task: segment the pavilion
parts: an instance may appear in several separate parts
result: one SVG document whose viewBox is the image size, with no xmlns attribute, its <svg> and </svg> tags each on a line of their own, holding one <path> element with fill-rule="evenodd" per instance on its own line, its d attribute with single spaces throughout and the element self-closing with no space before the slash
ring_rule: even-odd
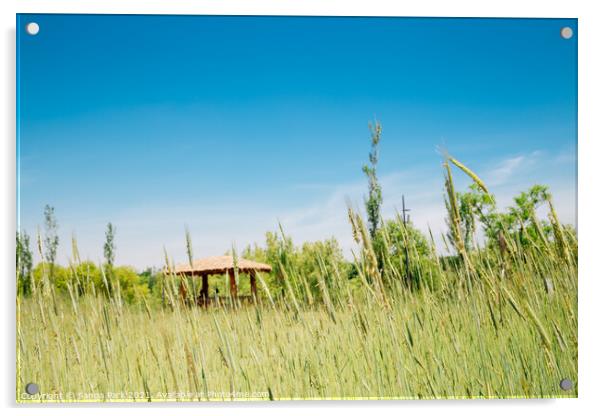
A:
<svg viewBox="0 0 602 416">
<path fill-rule="evenodd" d="M 189 262 L 176 265 L 173 271 L 176 275 L 191 276 L 199 276 L 203 279 L 200 293 L 197 299 L 197 303 L 206 305 L 209 300 L 208 276 L 213 275 L 229 275 L 230 293 L 233 298 L 237 298 L 237 287 L 234 270 L 234 261 L 232 256 L 213 256 L 192 261 L 192 268 Z M 271 272 L 272 266 L 238 257 L 236 262 L 238 273 L 248 274 L 250 278 L 250 285 L 253 299 L 257 297 L 256 278 L 256 272 Z"/>
</svg>

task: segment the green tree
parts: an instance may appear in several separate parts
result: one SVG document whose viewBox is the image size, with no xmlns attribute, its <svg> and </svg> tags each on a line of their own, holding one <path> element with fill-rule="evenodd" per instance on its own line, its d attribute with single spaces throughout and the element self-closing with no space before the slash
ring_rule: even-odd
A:
<svg viewBox="0 0 602 416">
<path fill-rule="evenodd" d="M 365 204 L 367 213 L 369 232 L 372 239 L 376 238 L 376 234 L 379 224 L 381 215 L 380 213 L 382 202 L 382 191 L 377 176 L 376 171 L 379 155 L 378 146 L 381 138 L 382 128 L 379 122 L 375 122 L 375 125 L 369 124 L 369 128 L 371 133 L 371 150 L 369 154 L 369 164 L 363 166 L 363 171 L 368 179 L 369 192 Z"/>
<path fill-rule="evenodd" d="M 243 257 L 266 263 L 272 266 L 272 273 L 263 276 L 273 297 L 284 296 L 290 288 L 296 297 L 310 303 L 322 296 L 319 285 L 319 279 L 323 279 L 328 289 L 333 285 L 338 277 L 346 278 L 350 271 L 350 263 L 345 260 L 341 249 L 338 243 L 334 238 L 313 242 L 306 242 L 300 247 L 294 245 L 292 239 L 284 233 L 281 227 L 279 233 L 270 232 L 266 233 L 266 242 L 264 247 L 256 245 L 246 247 L 242 253 Z"/>
<path fill-rule="evenodd" d="M 138 303 L 150 295 L 150 291 L 148 287 L 140 278 L 140 277 L 132 267 L 126 266 L 120 266 L 113 269 L 114 278 L 119 282 L 119 286 L 122 298 L 129 303 Z"/>
<path fill-rule="evenodd" d="M 90 261 L 83 261 L 71 265 L 70 267 L 73 279 L 79 284 L 78 291 L 81 295 L 85 292 L 96 293 L 102 292 L 104 287 L 100 269 L 98 268 L 96 264 Z"/>
<path fill-rule="evenodd" d="M 521 193 L 514 198 L 514 205 L 509 208 L 507 212 L 503 213 L 492 210 L 488 213 L 481 216 L 481 220 L 485 226 L 487 236 L 491 239 L 497 238 L 500 233 L 505 233 L 516 238 L 522 244 L 527 244 L 530 236 L 539 239 L 543 235 L 536 229 L 542 225 L 536 215 L 536 210 L 551 198 L 548 187 L 543 185 L 535 185 L 526 191 Z"/>
<path fill-rule="evenodd" d="M 105 233 L 104 254 L 105 259 L 105 263 L 109 269 L 113 267 L 114 263 L 115 255 L 115 243 L 114 245 L 115 230 L 114 226 L 109 222 Z"/>
<path fill-rule="evenodd" d="M 431 248 L 425 236 L 415 227 L 411 221 L 407 221 L 405 225 L 401 220 L 388 220 L 384 222 L 381 232 L 378 235 L 377 241 L 383 245 L 385 244 L 380 242 L 385 239 L 383 236 L 386 232 L 388 243 L 386 247 L 388 255 L 394 257 L 400 257 L 404 255 L 406 245 L 409 245 L 419 256 L 429 256 Z"/>
<path fill-rule="evenodd" d="M 536 210 L 543 205 L 551 200 L 551 196 L 548 187 L 543 185 L 535 185 L 520 194 L 513 199 L 514 205 L 510 207 L 504 212 L 498 212 L 494 195 L 484 192 L 478 185 L 472 184 L 469 192 L 457 194 L 460 207 L 461 228 L 463 233 L 463 238 L 467 248 L 475 246 L 475 235 L 479 224 L 483 226 L 488 247 L 497 247 L 503 251 L 508 249 L 509 240 L 525 247 L 532 244 L 548 244 L 554 235 L 554 227 L 549 222 L 538 219 Z"/>
<path fill-rule="evenodd" d="M 151 292 L 154 292 L 158 281 L 160 276 L 160 272 L 150 267 L 148 267 L 140 273 L 139 272 L 140 282 L 148 287 Z"/>
<path fill-rule="evenodd" d="M 28 234 L 24 231 L 16 233 L 16 266 L 18 286 L 18 293 L 24 295 L 31 293 L 31 278 L 33 263 L 32 257 L 32 252 L 30 248 L 30 240 Z"/>
<path fill-rule="evenodd" d="M 106 288 L 109 295 L 112 294 L 114 289 L 113 274 L 115 255 L 115 245 L 114 241 L 115 235 L 115 229 L 113 225 L 109 221 L 105 234 L 105 242 L 103 247 L 105 262 L 104 269 L 105 267 L 105 275 L 106 273 L 108 287 Z"/>
<path fill-rule="evenodd" d="M 532 222 L 535 214 L 536 209 L 546 202 L 551 198 L 548 187 L 543 185 L 535 185 L 525 192 L 521 192 L 518 196 L 514 198 L 515 206 L 510 208 L 510 212 L 514 218 L 518 229 L 522 232 L 529 222 Z"/>
<path fill-rule="evenodd" d="M 342 277 L 346 278 L 349 272 L 348 264 L 345 260 L 342 251 L 338 242 L 335 238 L 330 238 L 322 241 L 306 242 L 301 246 L 295 266 L 298 270 L 298 274 L 301 278 L 306 280 L 314 298 L 320 298 L 322 294 L 319 284 L 320 279 L 323 279 L 326 287 L 329 291 L 335 289 L 337 285 L 337 278 Z"/>
<path fill-rule="evenodd" d="M 67 282 L 70 281 L 70 272 L 66 269 L 58 264 L 53 265 L 53 277 L 50 283 L 54 288 L 61 292 L 67 293 Z M 46 262 L 39 262 L 33 269 L 32 273 L 34 282 L 37 288 L 44 281 L 44 277 L 50 268 L 50 264 Z"/>
<path fill-rule="evenodd" d="M 49 267 L 49 278 L 51 282 L 54 277 L 54 273 L 57 251 L 59 243 L 58 230 L 58 224 L 55 217 L 54 206 L 46 205 L 44 209 L 44 221 L 45 227 L 44 246 L 45 250 L 44 254 L 44 258 Z"/>
<path fill-rule="evenodd" d="M 469 186 L 469 191 L 464 193 L 458 192 L 457 200 L 459 201 L 460 226 L 465 246 L 467 250 L 476 248 L 476 234 L 480 221 L 485 227 L 488 225 L 487 218 L 495 210 L 496 202 L 493 195 L 485 192 L 482 188 L 475 183 Z"/>
<path fill-rule="evenodd" d="M 447 212 L 446 220 L 449 230 L 447 235 L 448 239 L 453 245 L 455 249 L 462 259 L 469 271 L 473 270 L 467 253 L 471 244 L 466 245 L 467 241 L 470 243 L 474 236 L 475 225 L 473 209 L 474 197 L 482 198 L 480 195 L 489 195 L 489 191 L 483 181 L 474 172 L 461 162 L 453 157 L 444 149 L 442 149 L 445 184 L 445 204 Z M 451 169 L 452 165 L 456 167 L 472 180 L 474 186 L 470 188 L 479 192 L 471 194 L 465 196 L 464 201 L 461 200 L 462 193 L 456 192 Z"/>
<path fill-rule="evenodd" d="M 405 280 L 408 285 L 419 287 L 419 280 L 421 275 L 420 266 L 433 256 L 432 249 L 425 236 L 409 221 L 404 224 L 400 217 L 395 220 L 386 220 L 378 231 L 374 244 L 375 250 L 379 258 L 383 260 L 384 272 L 392 278 L 405 276 Z M 408 265 L 406 265 L 406 253 L 408 256 Z"/>
</svg>

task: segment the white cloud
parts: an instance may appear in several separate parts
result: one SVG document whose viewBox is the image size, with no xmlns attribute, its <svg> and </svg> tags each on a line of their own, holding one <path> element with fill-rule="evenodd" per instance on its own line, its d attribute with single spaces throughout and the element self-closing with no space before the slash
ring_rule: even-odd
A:
<svg viewBox="0 0 602 416">
<path fill-rule="evenodd" d="M 486 183 L 491 186 L 497 186 L 506 184 L 509 181 L 518 177 L 531 169 L 539 162 L 542 152 L 538 151 L 535 151 L 530 153 L 507 158 L 504 159 L 497 163 L 495 168 L 485 173 L 483 177 Z"/>
<path fill-rule="evenodd" d="M 491 185 L 497 185 L 505 183 L 508 179 L 525 160 L 525 155 L 516 157 L 504 160 L 499 166 L 490 172 L 487 176 L 489 179 L 487 182 Z"/>
</svg>

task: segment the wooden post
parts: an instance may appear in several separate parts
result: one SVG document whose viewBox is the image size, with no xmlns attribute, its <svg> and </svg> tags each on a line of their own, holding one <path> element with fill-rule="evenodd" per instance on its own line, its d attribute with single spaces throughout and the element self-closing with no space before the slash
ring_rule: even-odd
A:
<svg viewBox="0 0 602 416">
<path fill-rule="evenodd" d="M 162 307 L 165 307 L 165 276 L 164 274 L 161 282 L 162 286 L 162 297 L 161 299 L 162 303 Z"/>
<path fill-rule="evenodd" d="M 230 291 L 230 293 L 232 298 L 236 298 L 237 296 L 237 286 L 233 268 L 232 270 L 229 270 Z"/>
<path fill-rule="evenodd" d="M 250 281 L 251 293 L 253 302 L 257 302 L 257 297 L 256 278 L 256 272 L 255 270 L 251 270 L 249 274 L 250 276 Z"/>
<path fill-rule="evenodd" d="M 181 299 L 182 303 L 187 304 L 188 304 L 187 291 L 184 285 L 183 280 L 187 277 L 182 276 L 181 279 L 179 287 L 179 292 Z"/>
<path fill-rule="evenodd" d="M 202 279 L 202 282 L 200 298 L 203 306 L 207 306 L 207 305 L 209 301 L 209 297 L 208 292 L 209 294 L 208 281 L 208 276 L 207 274 L 203 274 L 201 275 Z"/>
</svg>

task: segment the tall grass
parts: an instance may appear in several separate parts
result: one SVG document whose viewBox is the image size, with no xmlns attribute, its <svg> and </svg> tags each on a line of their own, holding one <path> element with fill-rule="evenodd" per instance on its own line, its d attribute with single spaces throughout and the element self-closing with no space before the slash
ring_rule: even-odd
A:
<svg viewBox="0 0 602 416">
<path fill-rule="evenodd" d="M 168 274 L 164 284 L 164 307 L 123 303 L 118 283 L 109 295 L 85 289 L 82 293 L 69 289 L 70 298 L 60 296 L 46 278 L 34 283 L 31 297 L 18 297 L 18 365 L 17 396 L 21 401 L 150 400 L 243 400 L 346 398 L 447 398 L 540 397 L 577 396 L 577 387 L 566 393 L 558 385 L 563 377 L 577 382 L 577 282 L 576 239 L 565 233 L 549 200 L 554 239 L 537 232 L 530 244 L 519 244 L 510 232 L 503 234 L 508 250 L 495 245 L 468 251 L 459 241 L 451 241 L 458 249 L 458 256 L 445 258 L 438 255 L 431 235 L 430 252 L 420 254 L 405 231 L 400 238 L 406 243 L 417 284 L 408 284 L 401 264 L 376 249 L 361 216 L 349 209 L 351 230 L 358 244 L 354 263 L 358 279 L 353 279 L 317 254 L 318 290 L 314 292 L 283 251 L 276 268 L 287 290 L 272 294 L 262 275 L 258 276 L 260 295 L 255 304 L 242 305 L 234 299 L 219 307 L 199 308 L 181 300 L 180 283 L 190 297 L 190 281 Z M 455 194 L 450 168 L 446 165 L 446 193 L 453 212 Z M 23 386 L 31 381 L 39 384 L 42 395 L 23 395 Z M 89 282 L 88 276 L 74 274 L 73 281 Z M 392 244 L 392 236 L 384 235 L 384 245 Z M 453 162 L 466 172 L 466 166 Z M 167 270 L 173 270 L 167 257 Z"/>
</svg>

